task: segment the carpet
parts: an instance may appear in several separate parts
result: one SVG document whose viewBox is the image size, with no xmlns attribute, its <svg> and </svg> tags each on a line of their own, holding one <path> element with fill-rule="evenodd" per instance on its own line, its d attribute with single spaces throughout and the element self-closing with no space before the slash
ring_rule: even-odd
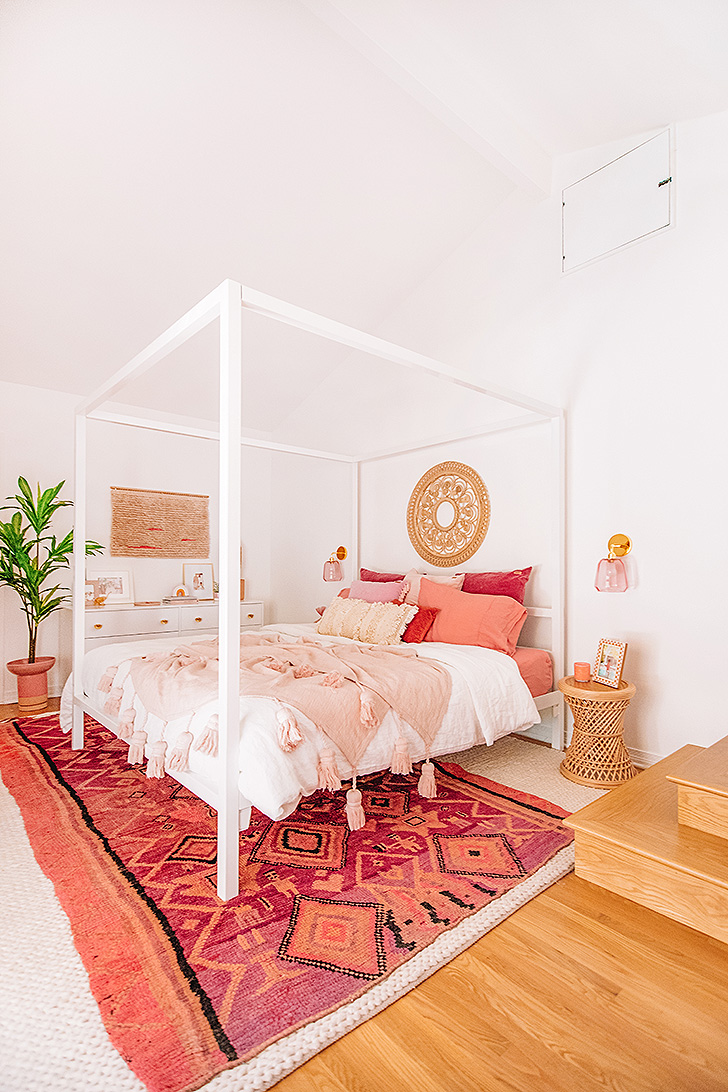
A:
<svg viewBox="0 0 728 1092">
<path fill-rule="evenodd" d="M 328 1044 L 407 991 L 572 867 L 571 835 L 559 822 L 566 812 L 547 802 L 466 772 L 454 763 L 438 763 L 438 800 L 423 801 L 416 792 L 416 779 L 377 774 L 360 781 L 369 820 L 364 830 L 351 833 L 345 823 L 341 796 L 314 795 L 287 820 L 274 824 L 258 813 L 241 837 L 241 896 L 224 905 L 216 899 L 214 884 L 215 823 L 211 809 L 170 779 L 151 781 L 125 763 L 125 747 L 112 734 L 90 721 L 87 749 L 73 753 L 55 715 L 4 727 L 0 744 L 0 769 L 21 810 L 34 852 L 67 914 L 96 999 L 112 1041 L 133 1070 L 152 1092 L 177 1092 L 198 1087 L 227 1068 L 238 1068 L 236 1088 L 265 1089 Z"/>
</svg>

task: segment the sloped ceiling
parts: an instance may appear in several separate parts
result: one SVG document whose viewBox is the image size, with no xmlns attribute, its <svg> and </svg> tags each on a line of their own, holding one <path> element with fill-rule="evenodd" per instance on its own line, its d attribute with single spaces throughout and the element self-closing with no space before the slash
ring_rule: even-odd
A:
<svg viewBox="0 0 728 1092">
<path fill-rule="evenodd" d="M 492 216 L 516 186 L 538 200 L 549 190 L 553 156 L 728 107 L 728 5 L 722 0 L 615 0 L 607 6 L 566 0 L 228 0 L 6 0 L 0 7 L 0 216 L 3 260 L 0 264 L 0 379 L 81 393 L 90 392 L 226 276 L 372 333 L 461 242 Z M 247 408 L 259 430 L 273 429 L 337 364 L 336 354 L 315 360 L 291 359 L 274 343 Z M 189 359 L 204 379 L 210 365 L 191 348 Z"/>
</svg>

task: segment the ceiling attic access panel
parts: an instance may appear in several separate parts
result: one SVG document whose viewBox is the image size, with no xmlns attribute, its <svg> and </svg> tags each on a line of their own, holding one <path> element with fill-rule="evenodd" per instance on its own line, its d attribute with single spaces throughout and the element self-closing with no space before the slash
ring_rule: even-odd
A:
<svg viewBox="0 0 728 1092">
<path fill-rule="evenodd" d="M 673 219 L 671 156 L 671 130 L 665 130 L 562 190 L 562 272 L 568 273 L 669 228 Z"/>
</svg>

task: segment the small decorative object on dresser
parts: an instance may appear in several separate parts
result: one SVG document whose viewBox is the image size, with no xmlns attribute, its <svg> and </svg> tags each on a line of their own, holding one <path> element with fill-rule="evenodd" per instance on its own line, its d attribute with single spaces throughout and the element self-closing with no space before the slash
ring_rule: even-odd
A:
<svg viewBox="0 0 728 1092">
<path fill-rule="evenodd" d="M 213 567 L 211 563 L 184 563 L 183 568 L 183 583 L 187 589 L 189 594 L 201 601 L 214 600 L 213 579 Z"/>
<path fill-rule="evenodd" d="M 90 573 L 87 578 L 87 583 L 90 581 L 96 584 L 98 595 L 105 597 L 105 601 L 109 606 L 130 605 L 134 602 L 133 588 L 131 572 L 127 570 L 103 570 Z"/>
<path fill-rule="evenodd" d="M 627 644 L 614 639 L 600 639 L 594 671 L 594 680 L 607 686 L 618 688 L 620 684 L 627 648 Z"/>
</svg>

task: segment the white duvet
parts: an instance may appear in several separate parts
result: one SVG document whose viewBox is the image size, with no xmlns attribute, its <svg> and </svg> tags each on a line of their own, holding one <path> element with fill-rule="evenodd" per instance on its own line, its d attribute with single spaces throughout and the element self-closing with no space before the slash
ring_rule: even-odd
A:
<svg viewBox="0 0 728 1092">
<path fill-rule="evenodd" d="M 448 670 L 452 680 L 452 697 L 431 751 L 432 756 L 463 750 L 478 743 L 490 744 L 504 735 L 524 730 L 541 721 L 536 706 L 514 660 L 505 654 L 480 647 L 428 642 L 401 646 L 410 651 L 415 647 L 420 657 L 436 660 Z M 244 797 L 274 821 L 292 813 L 301 798 L 317 790 L 318 756 L 325 739 L 313 723 L 297 711 L 296 716 L 305 740 L 289 753 L 279 747 L 275 703 L 271 699 L 240 696 L 239 790 Z M 99 693 L 98 684 L 107 667 L 121 665 L 116 685 L 127 675 L 122 666 L 130 659 L 152 651 L 170 650 L 183 643 L 179 637 L 103 644 L 87 653 L 83 663 L 83 693 L 101 711 L 107 694 Z M 216 709 L 216 700 L 199 707 L 190 725 L 188 715 L 166 725 L 150 714 L 145 725 L 149 744 L 163 736 L 171 750 L 178 735 L 187 728 L 197 741 Z M 400 729 L 391 713 L 384 720 L 361 760 L 357 773 L 364 774 L 388 768 Z M 267 626 L 260 632 L 281 633 L 288 637 L 313 636 L 323 644 L 352 643 L 348 639 L 320 636 L 312 623 Z M 196 751 L 193 744 L 189 758 L 190 770 L 211 786 L 215 785 L 218 759 Z M 60 722 L 65 731 L 71 731 L 73 689 L 70 677 L 63 691 Z M 423 739 L 402 722 L 413 762 L 425 758 Z M 142 708 L 127 677 L 121 708 Z M 351 777 L 352 769 L 339 752 L 336 759 L 341 777 Z"/>
</svg>

